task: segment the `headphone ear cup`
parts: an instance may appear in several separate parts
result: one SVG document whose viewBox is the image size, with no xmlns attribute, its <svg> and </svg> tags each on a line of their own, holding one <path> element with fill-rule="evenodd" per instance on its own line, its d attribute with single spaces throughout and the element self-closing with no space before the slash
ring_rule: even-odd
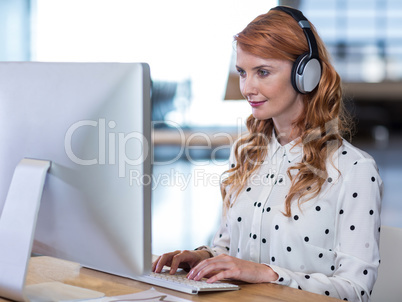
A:
<svg viewBox="0 0 402 302">
<path fill-rule="evenodd" d="M 297 58 L 293 65 L 291 75 L 291 81 L 292 85 L 297 92 L 299 93 L 303 93 L 301 89 L 299 89 L 298 84 L 298 77 L 299 77 L 298 73 L 301 65 L 301 61 L 308 56 L 308 53 L 304 53 Z"/>
<path fill-rule="evenodd" d="M 294 64 L 292 68 L 291 81 L 293 86 L 297 92 L 304 94 L 308 93 L 315 89 L 319 82 L 321 77 L 321 65 L 319 61 L 315 58 L 309 58 L 309 54 L 305 53 L 298 57 Z"/>
</svg>

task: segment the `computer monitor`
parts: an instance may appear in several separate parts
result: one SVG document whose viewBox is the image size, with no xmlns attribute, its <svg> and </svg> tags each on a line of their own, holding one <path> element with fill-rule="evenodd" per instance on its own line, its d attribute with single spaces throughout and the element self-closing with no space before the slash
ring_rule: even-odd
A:
<svg viewBox="0 0 402 302">
<path fill-rule="evenodd" d="M 19 273 L 28 260 L 33 242 L 32 252 L 78 262 L 86 267 L 128 277 L 141 274 L 151 269 L 151 186 L 150 182 L 152 153 L 151 130 L 150 77 L 149 66 L 143 63 L 49 63 L 27 62 L 1 62 L 0 70 L 0 209 L 3 209 L 0 221 L 0 295 L 17 300 L 24 299 L 13 293 L 24 287 L 25 279 L 18 286 L 8 284 L 21 282 L 21 276 L 25 278 L 26 269 Z M 40 203 L 39 212 L 36 217 L 35 210 L 35 194 Z M 33 239 L 28 233 L 36 228 Z"/>
</svg>

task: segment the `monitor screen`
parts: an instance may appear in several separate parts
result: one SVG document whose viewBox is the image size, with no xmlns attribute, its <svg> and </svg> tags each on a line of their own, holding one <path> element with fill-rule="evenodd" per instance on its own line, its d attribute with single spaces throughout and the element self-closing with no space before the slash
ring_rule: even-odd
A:
<svg viewBox="0 0 402 302">
<path fill-rule="evenodd" d="M 15 168 L 23 158 L 29 158 L 50 161 L 51 165 L 46 177 L 33 242 L 33 252 L 74 261 L 91 268 L 123 276 L 132 277 L 150 270 L 151 262 L 151 191 L 150 184 L 133 181 L 133 176 L 151 175 L 151 125 L 150 76 L 148 64 L 139 63 L 64 63 L 4 62 L 0 65 L 0 154 L 0 210 L 4 205 Z"/>
</svg>

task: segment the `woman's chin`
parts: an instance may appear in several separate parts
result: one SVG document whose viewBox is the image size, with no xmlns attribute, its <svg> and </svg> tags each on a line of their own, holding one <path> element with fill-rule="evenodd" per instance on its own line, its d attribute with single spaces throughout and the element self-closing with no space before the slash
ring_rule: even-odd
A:
<svg viewBox="0 0 402 302">
<path fill-rule="evenodd" d="M 272 117 L 270 116 L 265 113 L 265 114 L 260 110 L 256 109 L 252 109 L 252 114 L 255 119 L 260 120 L 266 120 L 270 118 Z"/>
</svg>

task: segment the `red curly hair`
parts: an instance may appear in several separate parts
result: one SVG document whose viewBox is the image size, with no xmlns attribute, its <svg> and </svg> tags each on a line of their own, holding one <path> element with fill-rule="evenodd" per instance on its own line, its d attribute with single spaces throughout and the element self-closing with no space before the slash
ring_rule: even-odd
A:
<svg viewBox="0 0 402 302">
<path fill-rule="evenodd" d="M 327 176 L 326 161 L 342 145 L 342 137 L 348 133 L 351 138 L 351 120 L 344 106 L 342 95 L 341 80 L 331 63 L 327 50 L 312 24 L 311 29 L 316 38 L 322 71 L 321 79 L 317 87 L 310 93 L 303 95 L 304 111 L 293 123 L 294 133 L 301 134 L 299 138 L 303 148 L 303 158 L 301 162 L 289 168 L 287 173 L 291 180 L 291 186 L 285 201 L 285 216 L 290 217 L 292 200 L 297 198 L 299 206 L 302 201 L 306 201 L 315 197 L 319 194 Z M 255 19 L 241 32 L 235 36 L 236 45 L 244 51 L 260 57 L 287 60 L 294 62 L 301 54 L 308 52 L 308 46 L 306 38 L 302 29 L 292 17 L 286 13 L 276 10 L 271 10 L 267 13 L 259 16 Z M 258 120 L 250 115 L 246 123 L 249 133 L 237 141 L 234 147 L 234 153 L 236 165 L 225 173 L 226 177 L 222 182 L 222 192 L 226 209 L 232 204 L 245 186 L 248 179 L 260 166 L 267 154 L 267 144 L 271 138 L 274 125 L 272 119 Z M 290 175 L 292 170 L 297 171 L 295 176 Z"/>
</svg>

